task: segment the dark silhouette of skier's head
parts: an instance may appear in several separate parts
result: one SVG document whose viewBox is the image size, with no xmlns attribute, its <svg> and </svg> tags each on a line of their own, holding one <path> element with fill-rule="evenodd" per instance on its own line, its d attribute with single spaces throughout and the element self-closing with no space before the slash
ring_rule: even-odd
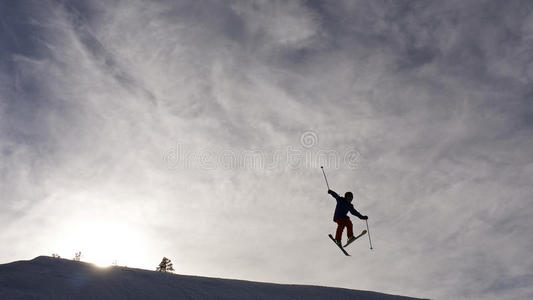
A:
<svg viewBox="0 0 533 300">
<path fill-rule="evenodd" d="M 352 202 L 353 198 L 353 196 L 352 192 L 346 192 L 345 194 L 345 198 L 348 202 Z"/>
</svg>

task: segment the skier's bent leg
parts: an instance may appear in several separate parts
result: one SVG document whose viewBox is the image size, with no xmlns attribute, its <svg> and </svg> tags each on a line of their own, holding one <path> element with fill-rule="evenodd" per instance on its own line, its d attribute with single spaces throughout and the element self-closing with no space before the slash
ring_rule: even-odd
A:
<svg viewBox="0 0 533 300">
<path fill-rule="evenodd" d="M 352 237 L 354 235 L 353 232 L 353 225 L 350 219 L 348 219 L 346 220 L 347 234 L 348 238 Z"/>
<path fill-rule="evenodd" d="M 335 238 L 338 241 L 342 240 L 341 239 L 343 230 L 346 225 L 345 224 L 344 219 L 335 219 L 334 221 L 336 222 L 338 226 L 337 227 Z"/>
</svg>

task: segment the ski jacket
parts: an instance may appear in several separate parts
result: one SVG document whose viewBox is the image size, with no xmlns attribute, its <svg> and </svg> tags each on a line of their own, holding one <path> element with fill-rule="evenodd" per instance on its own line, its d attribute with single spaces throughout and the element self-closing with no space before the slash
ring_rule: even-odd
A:
<svg viewBox="0 0 533 300">
<path fill-rule="evenodd" d="M 340 219 L 344 219 L 348 218 L 349 220 L 348 213 L 348 212 L 360 218 L 364 217 L 356 210 L 355 210 L 354 206 L 343 197 L 339 196 L 336 192 L 332 191 L 331 190 L 330 195 L 331 195 L 336 199 L 337 203 L 334 214 L 333 220 Z"/>
</svg>

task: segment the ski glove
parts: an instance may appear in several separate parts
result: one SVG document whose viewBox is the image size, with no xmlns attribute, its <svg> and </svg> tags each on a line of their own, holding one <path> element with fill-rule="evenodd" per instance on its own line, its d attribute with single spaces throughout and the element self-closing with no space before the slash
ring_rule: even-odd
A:
<svg viewBox="0 0 533 300">
<path fill-rule="evenodd" d="M 367 220 L 368 218 L 368 216 L 362 216 L 361 219 L 363 220 Z"/>
</svg>

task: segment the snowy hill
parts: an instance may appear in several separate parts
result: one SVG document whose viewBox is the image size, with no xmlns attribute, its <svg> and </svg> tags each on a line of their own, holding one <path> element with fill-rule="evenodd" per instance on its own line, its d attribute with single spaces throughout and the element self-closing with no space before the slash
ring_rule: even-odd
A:
<svg viewBox="0 0 533 300">
<path fill-rule="evenodd" d="M 162 299 L 354 299 L 383 300 L 416 299 L 372 292 L 313 286 L 275 284 L 223 279 L 178 275 L 145 270 L 119 267 L 100 268 L 91 264 L 62 259 L 41 256 L 29 261 L 21 261 L 0 265 L 0 299 L 12 300 L 51 299 L 57 300 L 70 299 L 82 300 L 87 299 L 113 300 Z"/>
</svg>

